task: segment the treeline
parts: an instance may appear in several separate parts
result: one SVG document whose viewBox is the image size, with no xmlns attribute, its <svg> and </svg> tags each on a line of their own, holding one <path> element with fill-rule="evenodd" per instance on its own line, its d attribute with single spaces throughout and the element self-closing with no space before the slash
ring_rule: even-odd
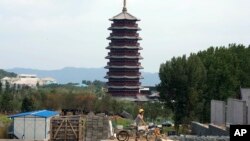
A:
<svg viewBox="0 0 250 141">
<path fill-rule="evenodd" d="M 16 77 L 18 75 L 16 74 L 11 72 L 7 72 L 1 69 L 0 70 L 0 79 L 2 79 L 4 77 Z"/>
<path fill-rule="evenodd" d="M 46 109 L 59 111 L 62 109 L 76 109 L 81 111 L 85 114 L 91 111 L 97 113 L 105 113 L 111 115 L 119 115 L 125 111 L 133 116 L 134 118 L 137 114 L 139 108 L 145 108 L 145 117 L 147 117 L 147 120 L 150 121 L 154 120 L 160 117 L 165 118 L 171 116 L 169 110 L 164 108 L 161 103 L 149 103 L 139 104 L 139 105 L 134 102 L 114 100 L 111 96 L 106 94 L 104 89 L 100 88 L 105 83 L 94 81 L 92 82 L 88 82 L 88 86 L 84 87 L 77 87 L 73 84 L 66 84 L 64 85 L 54 84 L 46 86 L 41 86 L 36 89 L 32 89 L 27 87 L 18 90 L 13 88 L 7 83 L 6 88 L 0 90 L 0 113 L 7 114 L 13 114 L 21 112 L 25 112 L 43 109 Z"/>
<path fill-rule="evenodd" d="M 87 87 L 79 87 L 69 84 L 63 84 L 65 85 L 57 84 L 53 84 L 46 86 L 41 86 L 36 89 L 33 89 L 28 87 L 24 87 L 21 89 L 16 89 L 15 87 L 11 87 L 7 81 L 4 90 L 0 82 L 0 113 L 13 113 L 30 111 L 40 109 L 44 109 L 59 110 L 64 108 L 69 109 L 76 109 L 89 110 L 87 111 L 93 110 L 93 101 L 99 96 L 103 96 L 104 92 L 98 89 L 98 96 L 96 93 L 95 86 Z"/>
<path fill-rule="evenodd" d="M 225 101 L 228 97 L 240 98 L 240 87 L 250 87 L 250 46 L 247 47 L 243 45 L 230 44 L 228 47 L 211 47 L 204 51 L 190 54 L 190 56 L 175 57 L 160 66 L 159 75 L 161 82 L 158 86 L 158 91 L 159 89 L 161 97 L 166 103 L 167 107 L 170 107 L 174 113 L 174 118 L 176 125 L 188 123 L 193 120 L 204 122 L 210 122 L 210 101 L 213 99 Z"/>
</svg>

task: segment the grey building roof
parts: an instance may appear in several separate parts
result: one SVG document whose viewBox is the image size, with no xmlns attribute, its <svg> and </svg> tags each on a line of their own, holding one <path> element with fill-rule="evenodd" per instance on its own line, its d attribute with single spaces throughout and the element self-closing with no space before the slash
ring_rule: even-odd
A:
<svg viewBox="0 0 250 141">
<path fill-rule="evenodd" d="M 132 102 L 136 101 L 136 97 L 127 97 L 117 96 L 113 98 L 120 101 L 130 101 Z"/>
<path fill-rule="evenodd" d="M 123 97 L 115 97 L 116 100 L 128 101 L 139 102 L 146 102 L 150 100 L 144 95 L 136 95 L 136 97 L 127 97 L 129 96 Z"/>
<path fill-rule="evenodd" d="M 145 102 L 150 100 L 144 95 L 137 95 L 137 97 L 136 101 L 140 102 L 138 101 L 142 102 Z"/>
<path fill-rule="evenodd" d="M 160 93 L 159 92 L 155 92 L 151 94 L 147 97 L 154 98 L 160 98 Z"/>
</svg>

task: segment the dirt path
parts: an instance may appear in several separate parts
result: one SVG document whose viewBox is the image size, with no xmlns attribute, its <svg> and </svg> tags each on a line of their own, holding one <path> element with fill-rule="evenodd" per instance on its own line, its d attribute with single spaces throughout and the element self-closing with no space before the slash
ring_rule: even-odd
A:
<svg viewBox="0 0 250 141">
<path fill-rule="evenodd" d="M 175 140 L 165 139 L 161 139 L 161 141 L 173 141 Z M 116 139 L 112 140 L 102 140 L 105 141 L 119 141 Z M 127 141 L 135 141 L 135 139 L 133 138 L 131 138 Z M 146 139 L 139 139 L 141 140 L 137 140 L 140 141 L 146 141 Z"/>
</svg>

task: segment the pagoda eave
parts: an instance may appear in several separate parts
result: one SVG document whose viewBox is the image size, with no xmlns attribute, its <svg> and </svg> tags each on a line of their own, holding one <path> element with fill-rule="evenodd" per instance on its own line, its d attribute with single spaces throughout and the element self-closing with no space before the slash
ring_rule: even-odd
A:
<svg viewBox="0 0 250 141">
<path fill-rule="evenodd" d="M 118 89 L 138 89 L 139 88 L 140 90 L 141 86 L 107 86 L 107 88 Z"/>
<path fill-rule="evenodd" d="M 113 68 L 126 68 L 131 69 L 129 68 L 134 69 L 143 69 L 143 67 L 141 66 L 105 66 L 106 69 Z"/>
<path fill-rule="evenodd" d="M 114 36 L 106 38 L 109 40 L 116 39 L 125 39 L 138 40 L 142 40 L 142 38 L 141 37 L 137 37 L 125 36 L 119 37 L 121 36 Z"/>
<path fill-rule="evenodd" d="M 105 48 L 108 49 L 136 49 L 141 50 L 144 48 L 137 46 L 109 46 Z"/>
<path fill-rule="evenodd" d="M 109 27 L 108 30 L 117 30 L 115 29 L 120 30 L 126 29 L 125 30 L 127 29 L 130 30 L 136 30 L 140 31 L 142 29 L 138 27 Z"/>
<path fill-rule="evenodd" d="M 110 18 L 109 21 L 121 21 L 125 20 L 134 21 L 140 21 L 142 20 L 137 18 L 135 19 L 118 19 Z"/>
<path fill-rule="evenodd" d="M 104 78 L 108 79 L 111 78 L 119 79 L 122 78 L 135 79 L 139 78 L 137 79 L 142 79 L 145 77 L 139 76 L 105 76 Z"/>
<path fill-rule="evenodd" d="M 143 59 L 143 57 L 139 56 L 107 56 L 104 58 L 109 59 L 113 58 L 116 59 L 123 59 L 121 58 L 128 59 Z"/>
</svg>

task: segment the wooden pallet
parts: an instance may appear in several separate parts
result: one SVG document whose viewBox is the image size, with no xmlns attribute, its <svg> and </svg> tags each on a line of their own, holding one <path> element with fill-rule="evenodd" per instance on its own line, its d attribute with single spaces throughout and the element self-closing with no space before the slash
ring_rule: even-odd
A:
<svg viewBox="0 0 250 141">
<path fill-rule="evenodd" d="M 62 116 L 58 117 L 55 117 L 51 119 L 50 123 L 50 140 L 53 141 L 84 141 L 84 137 L 85 119 L 80 116 Z"/>
</svg>

